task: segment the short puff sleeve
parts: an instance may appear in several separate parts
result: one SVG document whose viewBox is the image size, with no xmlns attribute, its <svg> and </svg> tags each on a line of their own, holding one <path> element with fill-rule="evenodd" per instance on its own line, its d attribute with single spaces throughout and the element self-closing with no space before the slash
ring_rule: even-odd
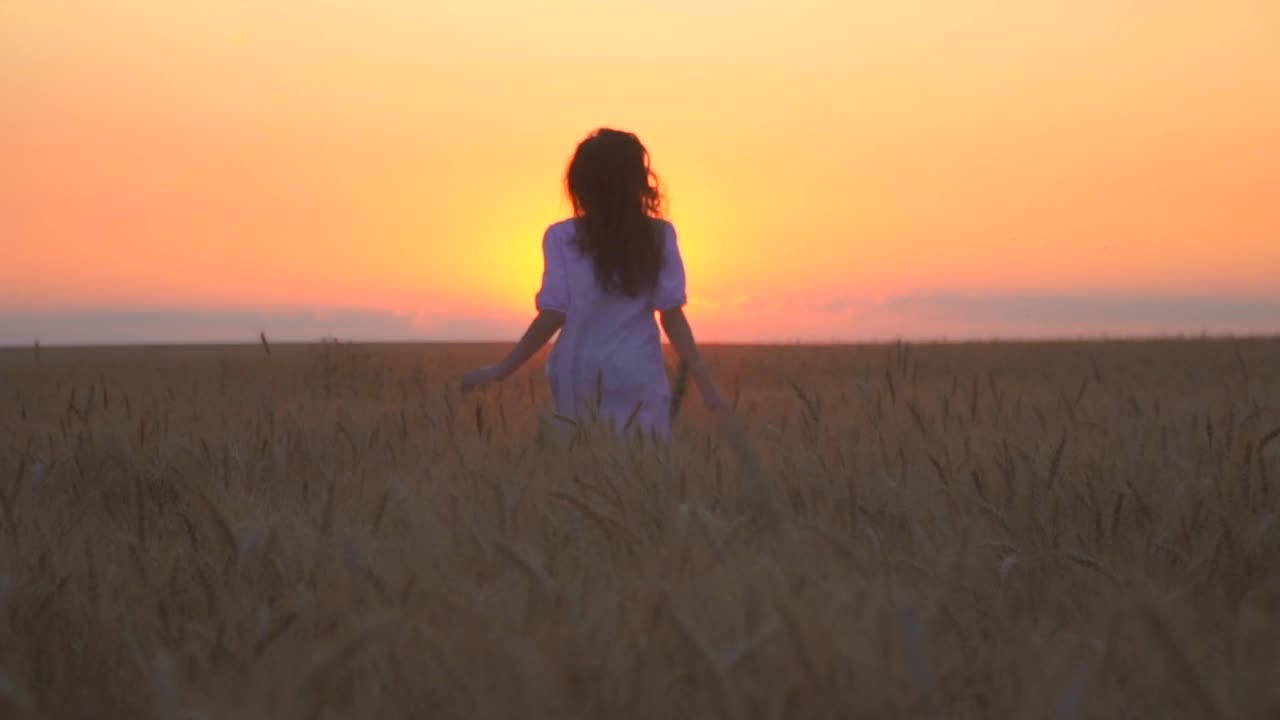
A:
<svg viewBox="0 0 1280 720">
<path fill-rule="evenodd" d="M 664 236 L 662 262 L 652 299 L 654 310 L 663 311 L 680 307 L 687 303 L 687 294 L 685 270 L 678 246 L 676 229 L 670 223 L 664 222 L 663 227 Z"/>
<path fill-rule="evenodd" d="M 554 231 L 554 225 L 545 232 L 542 243 L 543 255 L 543 270 L 541 286 L 535 297 L 536 310 L 551 310 L 567 312 L 569 305 L 569 290 L 563 243 Z"/>
</svg>

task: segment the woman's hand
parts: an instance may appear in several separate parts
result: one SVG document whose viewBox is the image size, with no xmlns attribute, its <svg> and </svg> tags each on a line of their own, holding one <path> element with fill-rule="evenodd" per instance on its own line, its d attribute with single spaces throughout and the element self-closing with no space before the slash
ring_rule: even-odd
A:
<svg viewBox="0 0 1280 720">
<path fill-rule="evenodd" d="M 728 404 L 717 388 L 708 378 L 704 383 L 700 383 L 702 387 L 702 393 L 704 402 L 707 407 L 713 414 L 720 415 L 728 413 L 729 409 Z"/>
<path fill-rule="evenodd" d="M 507 356 L 499 363 L 477 369 L 464 376 L 461 389 L 466 392 L 485 385 L 502 380 L 519 370 L 537 351 L 541 349 L 564 324 L 565 316 L 563 312 L 555 310 L 541 310 L 532 322 L 520 340 Z"/>
<path fill-rule="evenodd" d="M 504 376 L 500 368 L 496 365 L 490 365 L 472 371 L 466 374 L 462 381 L 462 391 L 467 392 L 491 383 L 501 381 Z"/>
<path fill-rule="evenodd" d="M 698 359 L 689 364 L 690 372 L 707 409 L 716 415 L 726 414 L 730 408 L 711 376 L 708 368 Z"/>
<path fill-rule="evenodd" d="M 711 377 L 709 369 L 703 362 L 688 322 L 680 306 L 660 311 L 661 324 L 668 338 L 687 367 L 702 396 L 704 403 L 713 414 L 721 416 L 727 414 L 730 409 Z"/>
</svg>

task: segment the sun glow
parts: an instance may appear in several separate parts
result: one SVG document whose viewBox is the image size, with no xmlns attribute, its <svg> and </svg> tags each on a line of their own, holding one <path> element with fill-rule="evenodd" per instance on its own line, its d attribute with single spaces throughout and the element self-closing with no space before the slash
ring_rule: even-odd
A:
<svg viewBox="0 0 1280 720">
<path fill-rule="evenodd" d="M 667 190 L 704 336 L 750 338 L 762 327 L 850 338 L 867 326 L 860 298 L 928 294 L 1221 296 L 1276 299 L 1280 280 L 1280 68 L 1273 51 L 1280 4 L 1262 2 L 973 2 L 867 3 L 654 0 L 639 17 L 623 5 L 575 0 L 460 2 L 172 2 L 88 3 L 9 0 L 0 14 L 0 243 L 0 310 L 85 307 L 243 308 L 352 307 L 424 315 L 501 318 L 505 329 L 530 313 L 541 270 L 542 229 L 569 214 L 561 175 L 577 141 L 599 125 L 632 129 L 647 145 Z M 936 329 L 904 313 L 882 319 L 890 332 Z"/>
</svg>

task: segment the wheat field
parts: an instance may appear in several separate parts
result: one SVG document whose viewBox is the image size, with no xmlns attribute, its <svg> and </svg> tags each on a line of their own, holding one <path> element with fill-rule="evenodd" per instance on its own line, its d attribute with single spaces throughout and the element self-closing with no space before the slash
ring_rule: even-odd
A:
<svg viewBox="0 0 1280 720">
<path fill-rule="evenodd" d="M 677 417 L 671 446 L 619 441 L 586 426 L 566 443 L 545 430 L 549 401 L 536 363 L 494 391 L 464 396 L 455 388 L 463 370 L 501 355 L 495 346 L 363 346 L 332 342 L 292 346 L 0 350 L 0 717 L 262 718 L 879 718 L 1270 718 L 1280 713 L 1280 339 L 1078 343 L 707 348 L 716 376 L 734 402 L 736 423 L 717 423 L 689 396 Z"/>
</svg>

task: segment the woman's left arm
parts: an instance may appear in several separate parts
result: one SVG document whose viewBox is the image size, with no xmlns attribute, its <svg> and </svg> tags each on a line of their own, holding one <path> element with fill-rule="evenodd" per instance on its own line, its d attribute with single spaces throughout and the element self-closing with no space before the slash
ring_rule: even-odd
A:
<svg viewBox="0 0 1280 720">
<path fill-rule="evenodd" d="M 556 310 L 543 309 L 533 320 L 521 338 L 504 359 L 496 364 L 480 368 L 469 373 L 462 380 L 462 391 L 468 391 L 492 382 L 501 381 L 517 371 L 535 354 L 546 345 L 554 335 L 564 324 L 566 314 Z"/>
</svg>

